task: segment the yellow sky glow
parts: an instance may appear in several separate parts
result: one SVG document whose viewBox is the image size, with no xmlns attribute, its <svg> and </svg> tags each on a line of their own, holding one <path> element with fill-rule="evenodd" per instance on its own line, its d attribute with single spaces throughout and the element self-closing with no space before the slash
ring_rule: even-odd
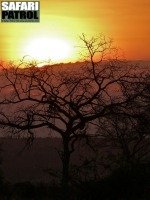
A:
<svg viewBox="0 0 150 200">
<path fill-rule="evenodd" d="M 77 49 L 74 47 L 78 45 L 78 36 L 84 33 L 90 36 L 93 36 L 102 33 L 107 36 L 113 38 L 115 45 L 123 50 L 124 54 L 127 59 L 150 59 L 150 16 L 149 12 L 150 4 L 150 0 L 128 0 L 124 1 L 118 0 L 96 0 L 90 1 L 86 0 L 59 0 L 51 1 L 41 0 L 40 3 L 41 6 L 40 23 L 0 23 L 0 60 L 10 60 L 19 59 L 30 53 L 35 57 L 41 57 L 41 60 L 52 56 L 52 59 L 66 62 L 71 61 L 78 60 Z"/>
<path fill-rule="evenodd" d="M 65 40 L 57 38 L 47 37 L 36 37 L 38 38 L 30 39 L 26 45 L 24 45 L 25 53 L 27 55 L 29 55 L 33 57 L 33 59 L 37 60 L 37 59 L 42 61 L 43 60 L 50 59 L 55 62 L 65 61 L 66 60 L 71 57 L 71 53 L 72 49 L 71 48 L 71 44 Z"/>
</svg>

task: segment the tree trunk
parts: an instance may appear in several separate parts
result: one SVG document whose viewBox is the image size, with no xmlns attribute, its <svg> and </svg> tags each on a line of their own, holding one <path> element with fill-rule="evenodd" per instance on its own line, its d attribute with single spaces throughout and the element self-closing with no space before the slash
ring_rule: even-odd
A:
<svg viewBox="0 0 150 200">
<path fill-rule="evenodd" d="M 62 175 L 62 186 L 64 199 L 69 199 L 69 190 L 68 186 L 69 180 L 69 166 L 70 158 L 69 143 L 69 137 L 63 137 L 63 155 L 62 162 L 63 166 Z"/>
</svg>

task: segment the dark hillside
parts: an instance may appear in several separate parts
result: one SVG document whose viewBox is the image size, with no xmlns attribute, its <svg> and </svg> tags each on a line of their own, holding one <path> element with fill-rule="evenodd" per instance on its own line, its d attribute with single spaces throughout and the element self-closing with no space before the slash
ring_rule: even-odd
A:
<svg viewBox="0 0 150 200">
<path fill-rule="evenodd" d="M 59 174 L 61 173 L 62 167 L 61 160 L 58 153 L 58 150 L 61 151 L 61 139 L 57 138 L 36 138 L 30 148 L 24 148 L 27 140 L 23 139 L 0 138 L 0 143 L 2 147 L 2 169 L 4 176 L 6 180 L 13 183 L 18 182 L 30 181 L 31 182 L 51 182 L 55 178 L 48 174 L 49 168 L 53 173 L 53 170 Z M 73 152 L 71 159 L 71 165 L 77 164 L 80 165 L 86 160 L 90 159 L 90 156 L 93 156 L 93 151 L 89 147 L 85 147 L 84 142 L 82 143 L 78 143 L 75 152 Z M 61 179 L 56 179 L 59 180 Z"/>
<path fill-rule="evenodd" d="M 59 147 L 61 142 L 60 139 L 52 139 L 48 138 L 40 139 L 35 139 L 35 140 L 31 148 L 23 150 L 23 148 L 25 144 L 25 140 L 19 139 L 8 139 L 2 138 L 1 137 L 0 142 L 2 145 L 2 156 L 3 160 L 2 165 L 2 169 L 5 177 L 8 181 L 13 182 L 31 181 L 36 182 L 46 182 L 50 180 L 50 178 L 44 170 L 51 168 L 56 170 L 60 170 L 60 165 L 61 163 L 59 157 L 55 148 Z"/>
</svg>

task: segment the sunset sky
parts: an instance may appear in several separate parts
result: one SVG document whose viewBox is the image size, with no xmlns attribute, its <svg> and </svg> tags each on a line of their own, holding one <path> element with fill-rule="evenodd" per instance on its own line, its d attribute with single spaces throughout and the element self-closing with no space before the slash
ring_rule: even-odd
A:
<svg viewBox="0 0 150 200">
<path fill-rule="evenodd" d="M 124 56 L 128 59 L 143 59 L 150 60 L 150 0 L 89 0 L 49 0 L 41 0 L 40 3 L 41 6 L 40 23 L 0 23 L 0 60 L 11 60 L 21 58 L 29 53 L 36 56 L 33 52 L 36 48 L 37 55 L 41 55 L 41 50 L 45 49 L 45 56 L 48 50 L 53 57 L 51 48 L 46 46 L 47 43 L 54 49 L 54 53 L 58 52 L 60 55 L 64 47 L 66 52 L 67 50 L 65 61 L 72 61 L 78 59 L 75 46 L 78 44 L 78 36 L 84 33 L 90 36 L 94 36 L 100 33 L 102 33 L 108 37 L 113 38 L 115 45 L 123 50 Z M 61 56 L 59 57 L 61 61 Z"/>
</svg>

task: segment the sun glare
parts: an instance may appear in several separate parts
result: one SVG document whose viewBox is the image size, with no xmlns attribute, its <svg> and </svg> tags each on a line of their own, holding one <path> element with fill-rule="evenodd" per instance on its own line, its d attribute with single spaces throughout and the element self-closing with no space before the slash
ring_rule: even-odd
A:
<svg viewBox="0 0 150 200">
<path fill-rule="evenodd" d="M 53 61 L 51 62 L 57 62 L 61 61 L 64 62 L 71 57 L 71 45 L 66 40 L 55 38 L 35 38 L 37 39 L 33 39 L 26 45 L 25 49 L 26 55 L 32 56 L 35 59 L 39 61 L 45 60 L 49 59 Z"/>
</svg>

